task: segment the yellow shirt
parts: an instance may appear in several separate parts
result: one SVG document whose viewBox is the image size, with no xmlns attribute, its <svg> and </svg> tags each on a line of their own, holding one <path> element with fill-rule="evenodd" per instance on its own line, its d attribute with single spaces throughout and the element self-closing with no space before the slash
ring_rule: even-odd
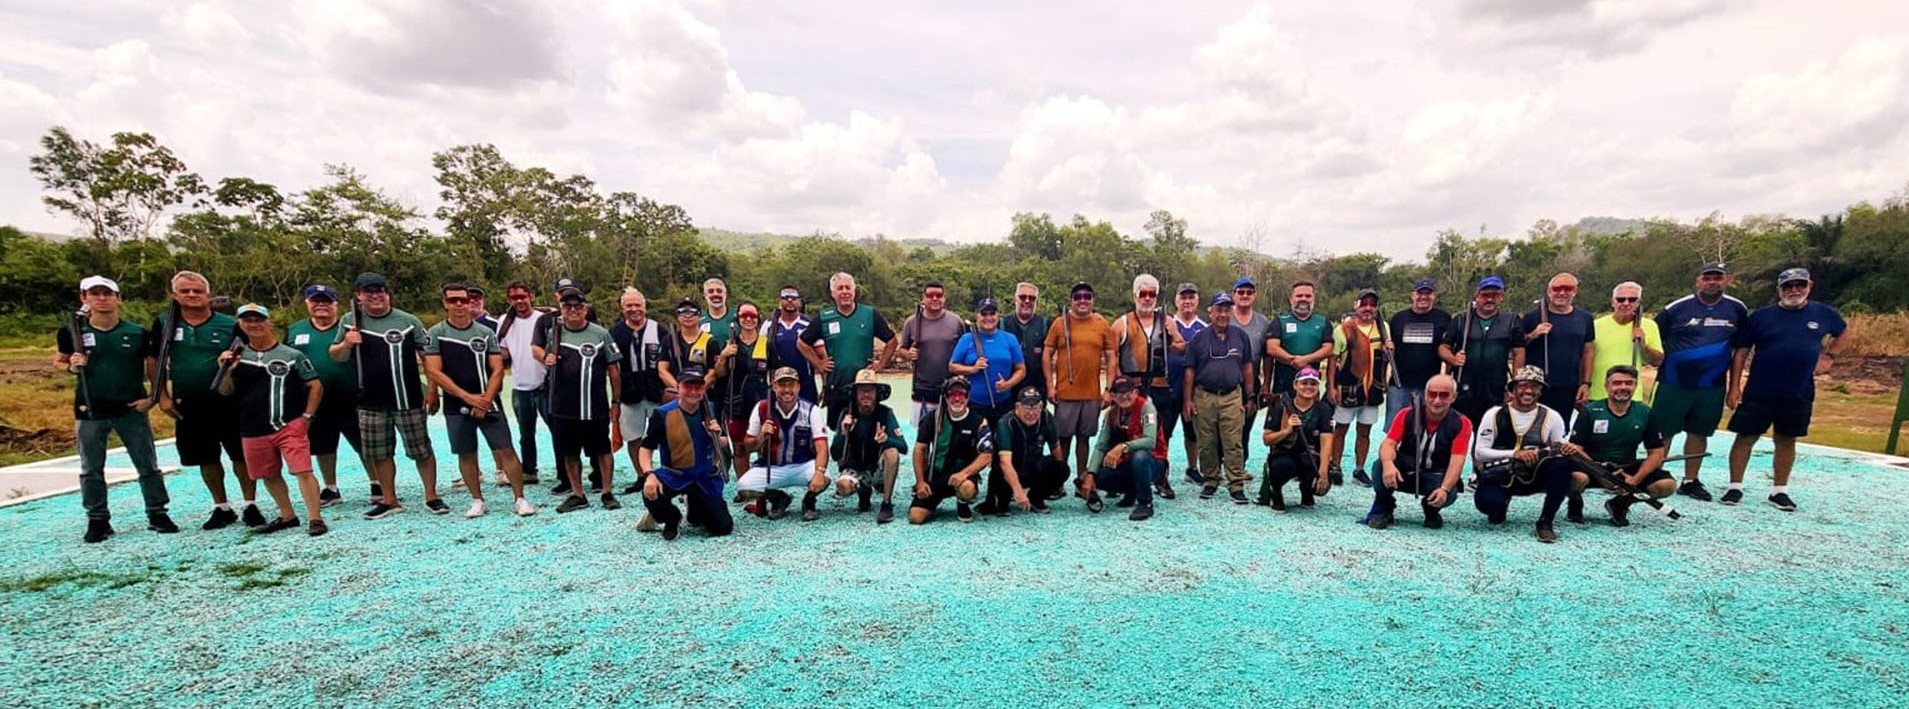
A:
<svg viewBox="0 0 1909 709">
<path fill-rule="evenodd" d="M 1604 387 L 1604 376 L 1610 367 L 1620 365 L 1635 365 L 1642 369 L 1647 366 L 1642 352 L 1634 352 L 1631 325 L 1616 323 L 1613 314 L 1607 314 L 1594 320 L 1594 356 L 1588 400 L 1600 400 L 1608 397 Z M 1654 319 L 1643 317 L 1640 312 L 1639 318 L 1642 322 L 1646 349 L 1654 349 L 1661 352 L 1663 347 L 1659 329 Z M 1636 398 L 1648 404 L 1648 391 L 1640 391 Z"/>
</svg>

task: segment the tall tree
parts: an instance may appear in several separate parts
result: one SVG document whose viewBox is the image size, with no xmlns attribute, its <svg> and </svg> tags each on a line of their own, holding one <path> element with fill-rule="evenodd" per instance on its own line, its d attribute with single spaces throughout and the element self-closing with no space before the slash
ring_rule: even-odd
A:
<svg viewBox="0 0 1909 709">
<path fill-rule="evenodd" d="M 100 248 L 108 252 L 121 242 L 147 239 L 168 210 L 206 191 L 201 178 L 149 133 L 116 132 L 107 146 L 75 138 L 65 127 L 55 126 L 40 140 L 42 152 L 29 158 L 29 169 L 48 193 L 41 198 L 50 211 L 67 214 L 84 222 Z"/>
</svg>

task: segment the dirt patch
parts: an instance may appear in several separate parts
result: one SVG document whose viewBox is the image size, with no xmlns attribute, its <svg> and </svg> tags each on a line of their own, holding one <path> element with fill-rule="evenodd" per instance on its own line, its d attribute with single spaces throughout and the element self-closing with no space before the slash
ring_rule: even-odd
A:
<svg viewBox="0 0 1909 709">
<path fill-rule="evenodd" d="M 1846 385 L 1852 394 L 1878 394 L 1895 392 L 1902 387 L 1905 356 L 1863 356 L 1840 358 L 1834 362 L 1828 375 L 1819 379 Z"/>
<path fill-rule="evenodd" d="M 73 431 L 53 429 L 26 429 L 0 424 L 0 451 L 12 453 L 25 453 L 38 455 L 53 456 L 69 452 L 75 448 L 76 440 Z"/>
</svg>

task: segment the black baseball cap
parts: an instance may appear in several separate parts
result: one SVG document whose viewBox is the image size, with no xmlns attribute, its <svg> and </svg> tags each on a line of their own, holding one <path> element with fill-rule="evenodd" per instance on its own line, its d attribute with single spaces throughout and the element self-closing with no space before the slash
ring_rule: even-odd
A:
<svg viewBox="0 0 1909 709">
<path fill-rule="evenodd" d="M 361 291 L 367 288 L 374 287 L 388 289 L 388 281 L 383 275 L 373 272 L 363 272 L 356 277 L 353 286 L 354 291 Z"/>
<path fill-rule="evenodd" d="M 1698 275 L 1708 275 L 1713 274 L 1728 275 L 1731 273 L 1724 262 L 1712 262 L 1702 266 Z"/>
<path fill-rule="evenodd" d="M 983 313 L 999 313 L 998 303 L 992 298 L 988 297 L 984 297 L 976 301 L 975 310 L 978 314 Z"/>
<path fill-rule="evenodd" d="M 676 377 L 679 383 L 705 383 L 705 370 L 701 365 L 691 364 L 685 366 L 682 372 Z"/>
<path fill-rule="evenodd" d="M 1033 386 L 1028 386 L 1020 389 L 1017 399 L 1018 404 L 1027 405 L 1033 404 L 1036 405 L 1045 403 L 1045 398 L 1037 388 Z"/>
<path fill-rule="evenodd" d="M 676 314 L 680 316 L 687 315 L 697 315 L 701 312 L 699 308 L 691 298 L 684 298 L 679 300 L 674 309 Z"/>
<path fill-rule="evenodd" d="M 1122 393 L 1135 391 L 1137 388 L 1137 383 L 1133 378 L 1125 376 L 1119 376 L 1114 379 L 1109 388 L 1110 393 Z"/>
</svg>

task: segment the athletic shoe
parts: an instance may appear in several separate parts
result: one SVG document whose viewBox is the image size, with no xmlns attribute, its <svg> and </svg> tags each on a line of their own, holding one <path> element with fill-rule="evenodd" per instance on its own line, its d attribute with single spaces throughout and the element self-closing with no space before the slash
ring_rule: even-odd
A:
<svg viewBox="0 0 1909 709">
<path fill-rule="evenodd" d="M 1116 507 L 1121 508 L 1130 508 L 1135 506 L 1136 502 L 1135 496 L 1131 495 L 1123 495 L 1120 501 L 1116 503 Z"/>
<path fill-rule="evenodd" d="M 460 477 L 452 481 L 450 488 L 456 490 L 461 490 L 466 488 L 465 484 L 461 477 Z"/>
<path fill-rule="evenodd" d="M 958 503 L 956 505 L 956 516 L 959 521 L 965 523 L 971 523 L 975 517 L 974 511 L 970 505 L 966 503 Z"/>
<path fill-rule="evenodd" d="M 509 486 L 509 481 L 507 475 L 501 470 L 493 471 L 493 481 L 496 486 Z"/>
<path fill-rule="evenodd" d="M 1777 493 L 1770 495 L 1767 499 L 1768 503 L 1780 510 L 1788 512 L 1792 512 L 1796 510 L 1796 505 L 1792 499 L 1785 493 Z"/>
<path fill-rule="evenodd" d="M 368 501 L 375 505 L 384 499 L 382 487 L 379 483 L 374 482 L 369 484 Z"/>
<path fill-rule="evenodd" d="M 1135 507 L 1129 516 L 1129 521 L 1145 521 L 1153 516 L 1153 506 L 1150 504 L 1143 504 Z"/>
<path fill-rule="evenodd" d="M 307 528 L 308 535 L 313 537 L 325 535 L 328 531 L 328 525 L 323 519 L 313 519 L 308 523 Z"/>
<path fill-rule="evenodd" d="M 1230 492 L 1230 497 L 1233 503 L 1240 505 L 1245 505 L 1249 504 L 1249 501 L 1243 490 L 1234 490 Z"/>
<path fill-rule="evenodd" d="M 1630 505 L 1628 498 L 1620 497 L 1613 497 L 1604 502 L 1604 507 L 1609 515 L 1612 526 L 1617 527 L 1628 526 L 1628 509 Z"/>
<path fill-rule="evenodd" d="M 1686 480 L 1678 487 L 1677 493 L 1699 501 L 1712 501 L 1712 496 L 1699 480 Z"/>
<path fill-rule="evenodd" d="M 1033 512 L 1039 514 L 1050 514 L 1052 510 L 1046 503 L 1045 499 L 1031 499 L 1030 506 Z"/>
<path fill-rule="evenodd" d="M 1369 488 L 1372 484 L 1367 472 L 1363 467 L 1355 470 L 1353 477 L 1353 481 L 1360 486 Z"/>
<path fill-rule="evenodd" d="M 252 529 L 252 532 L 256 534 L 267 534 L 287 529 L 296 528 L 303 524 L 296 516 L 289 518 L 276 518 L 263 525 Z"/>
<path fill-rule="evenodd" d="M 485 500 L 473 500 L 465 515 L 466 518 L 475 518 L 484 516 L 487 511 Z"/>
<path fill-rule="evenodd" d="M 975 506 L 975 511 L 979 514 L 989 516 L 997 516 L 1002 510 L 997 506 L 993 500 L 987 500 Z"/>
<path fill-rule="evenodd" d="M 267 521 L 259 510 L 256 504 L 246 504 L 240 518 L 246 527 L 255 529 L 266 525 Z"/>
<path fill-rule="evenodd" d="M 811 522 L 819 520 L 819 512 L 813 504 L 804 505 L 802 512 L 802 522 Z"/>
<path fill-rule="evenodd" d="M 1203 476 L 1197 467 L 1188 467 L 1184 474 L 1184 479 L 1191 484 L 1196 485 L 1203 485 L 1205 481 Z"/>
<path fill-rule="evenodd" d="M 529 516 L 533 515 L 537 512 L 537 508 L 527 501 L 527 499 L 519 497 L 515 500 L 514 509 L 515 514 L 519 516 Z"/>
<path fill-rule="evenodd" d="M 885 501 L 880 504 L 876 519 L 877 524 L 886 524 L 891 522 L 894 516 L 893 505 L 891 501 Z"/>
<path fill-rule="evenodd" d="M 1104 508 L 1104 502 L 1098 492 L 1089 493 L 1086 502 L 1086 508 L 1090 513 L 1097 514 L 1101 512 Z"/>
<path fill-rule="evenodd" d="M 769 509 L 770 519 L 782 519 L 793 502 L 793 497 L 785 492 L 779 491 L 774 491 L 766 496 Z"/>
<path fill-rule="evenodd" d="M 1055 501 L 1063 499 L 1066 494 L 1063 489 L 1057 489 L 1048 495 L 1046 499 L 1050 501 Z"/>
<path fill-rule="evenodd" d="M 613 494 L 605 492 L 600 498 L 600 505 L 606 510 L 617 510 L 623 508 L 617 497 Z"/>
<path fill-rule="evenodd" d="M 1204 486 L 1201 491 L 1199 498 L 1203 500 L 1208 500 L 1213 498 L 1217 492 L 1217 486 Z"/>
<path fill-rule="evenodd" d="M 679 522 L 670 522 L 664 524 L 661 529 L 661 536 L 664 541 L 672 541 L 678 538 L 680 534 L 680 526 Z"/>
<path fill-rule="evenodd" d="M 557 496 L 567 495 L 573 491 L 567 478 L 566 477 L 550 490 L 550 494 Z"/>
<path fill-rule="evenodd" d="M 219 507 L 214 509 L 209 519 L 202 526 L 202 530 L 215 530 L 222 529 L 231 525 L 238 521 L 238 515 L 228 507 Z"/>
<path fill-rule="evenodd" d="M 1577 524 L 1585 524 L 1584 509 L 1584 502 L 1581 494 L 1577 493 L 1571 493 L 1567 499 L 1567 509 L 1566 513 L 1567 521 Z"/>
<path fill-rule="evenodd" d="M 643 482 L 637 482 L 627 485 L 621 492 L 625 495 L 640 494 L 643 486 Z"/>
<path fill-rule="evenodd" d="M 1382 530 L 1386 529 L 1394 522 L 1393 514 L 1381 512 L 1375 514 L 1365 522 L 1369 528 L 1376 530 Z"/>
<path fill-rule="evenodd" d="M 1497 514 L 1487 514 L 1487 521 L 1489 525 L 1503 525 L 1506 521 L 1506 515 L 1502 513 Z"/>
<path fill-rule="evenodd" d="M 872 508 L 872 488 L 865 486 L 860 486 L 857 491 L 858 502 L 857 503 L 857 513 L 863 513 L 869 512 Z"/>
<path fill-rule="evenodd" d="M 89 520 L 86 532 L 83 538 L 84 543 L 99 543 L 115 533 L 108 520 L 96 519 Z"/>
<path fill-rule="evenodd" d="M 320 507 L 330 507 L 338 504 L 342 501 L 342 497 L 339 491 L 334 488 L 324 488 L 319 495 Z"/>
<path fill-rule="evenodd" d="M 449 506 L 441 498 L 429 500 L 424 505 L 430 513 L 437 515 L 446 515 L 451 511 Z"/>
<path fill-rule="evenodd" d="M 556 508 L 556 512 L 560 514 L 586 508 L 590 506 L 586 498 L 581 495 L 570 495 Z"/>
<path fill-rule="evenodd" d="M 1275 489 L 1268 500 L 1268 504 L 1275 513 L 1286 513 L 1288 509 L 1281 491 Z"/>
<path fill-rule="evenodd" d="M 533 471 L 525 471 L 523 474 L 523 484 L 527 486 L 532 486 L 539 485 L 541 482 L 537 473 Z"/>
<path fill-rule="evenodd" d="M 148 529 L 154 532 L 164 534 L 170 534 L 177 533 L 181 530 L 170 518 L 166 513 L 162 513 L 148 514 Z"/>
<path fill-rule="evenodd" d="M 1558 540 L 1558 536 L 1553 527 L 1548 524 L 1538 524 L 1535 529 L 1535 535 L 1542 543 L 1554 543 Z"/>
<path fill-rule="evenodd" d="M 1172 500 L 1176 498 L 1176 494 L 1167 478 L 1163 476 L 1155 487 L 1156 495 L 1163 499 Z"/>
<path fill-rule="evenodd" d="M 1337 486 L 1342 485 L 1344 481 L 1344 477 L 1341 466 L 1337 463 L 1329 464 L 1328 476 L 1331 484 Z"/>
<path fill-rule="evenodd" d="M 1737 488 L 1727 489 L 1718 501 L 1721 504 L 1731 506 L 1737 505 L 1742 501 L 1743 495 L 1742 490 Z"/>
<path fill-rule="evenodd" d="M 1441 529 L 1444 525 L 1441 512 L 1436 508 L 1425 505 L 1421 505 L 1424 514 L 1423 527 L 1429 529 Z"/>
<path fill-rule="evenodd" d="M 364 514 L 364 518 L 374 520 L 383 518 L 404 511 L 403 505 L 389 505 L 379 502 Z"/>
</svg>

